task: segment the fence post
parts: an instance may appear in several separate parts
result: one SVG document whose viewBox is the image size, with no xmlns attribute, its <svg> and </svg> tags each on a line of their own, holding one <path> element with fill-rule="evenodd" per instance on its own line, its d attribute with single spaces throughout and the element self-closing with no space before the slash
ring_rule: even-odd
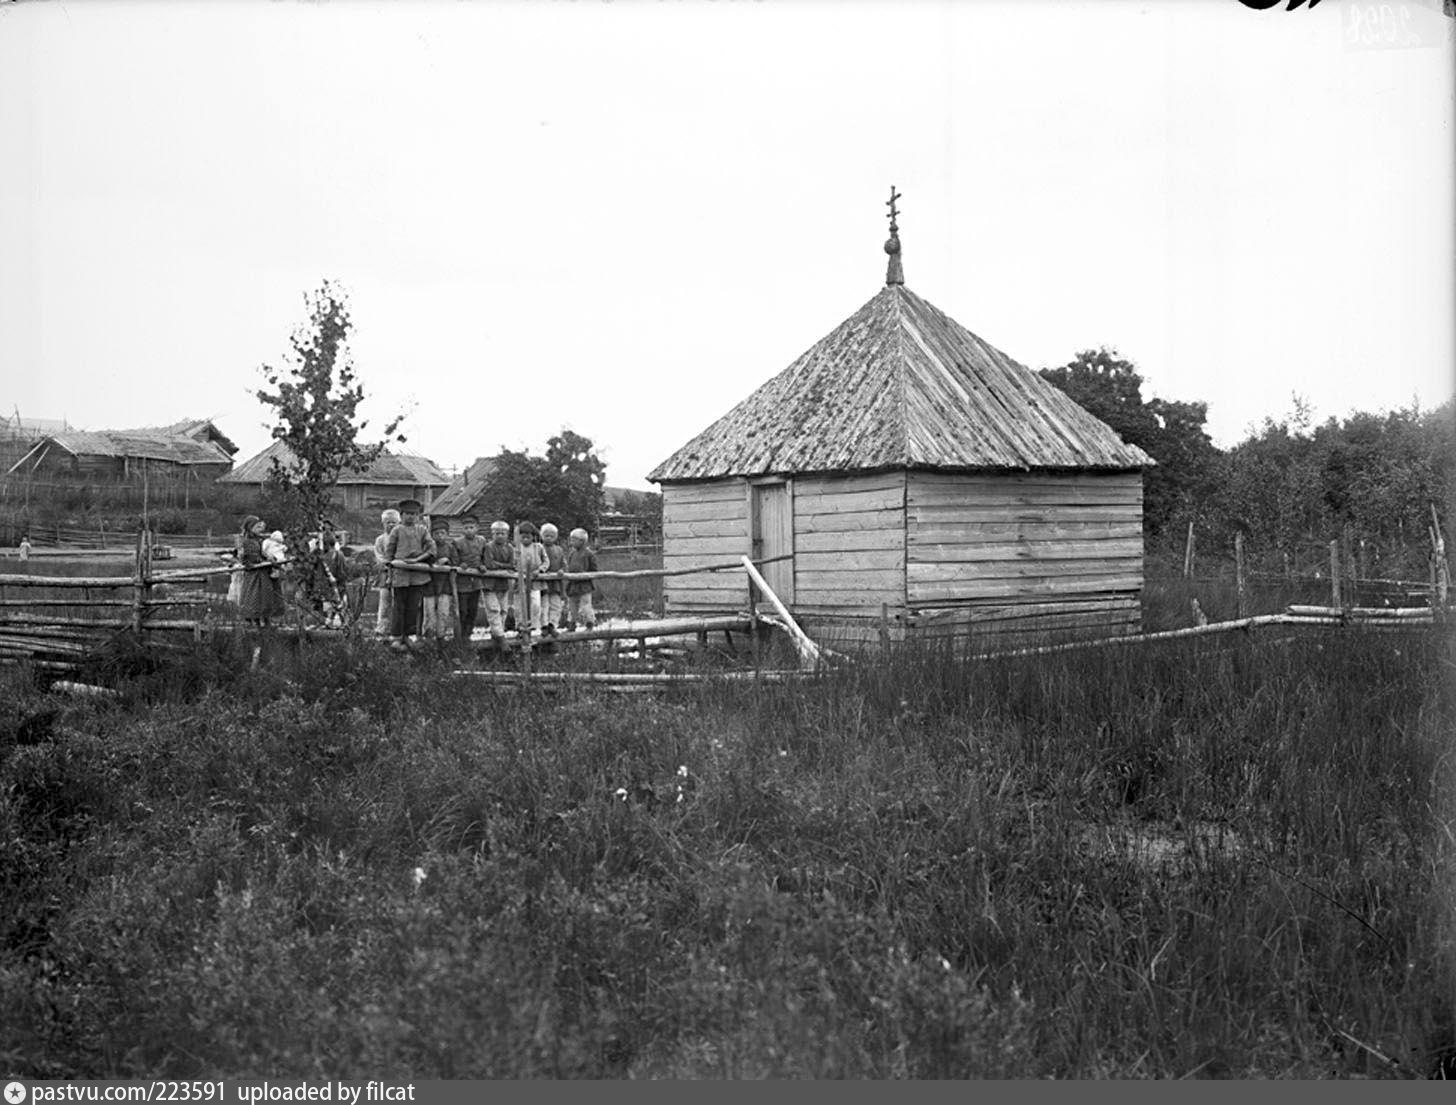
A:
<svg viewBox="0 0 1456 1105">
<path fill-rule="evenodd" d="M 1236 608 L 1237 617 L 1241 619 L 1245 617 L 1247 612 L 1247 602 L 1244 563 L 1244 549 L 1242 532 L 1238 532 L 1235 536 Z"/>
<path fill-rule="evenodd" d="M 1343 609 L 1341 593 L 1341 569 L 1338 539 L 1329 541 L 1330 562 L 1331 602 L 1332 608 Z"/>
<path fill-rule="evenodd" d="M 1341 548 L 1342 566 L 1346 575 L 1346 595 L 1352 605 L 1358 605 L 1358 573 L 1353 550 L 1352 528 L 1348 522 L 1343 525 L 1341 535 Z"/>
<path fill-rule="evenodd" d="M 136 538 L 136 555 L 133 588 L 134 592 L 133 607 L 133 629 L 140 641 L 142 632 L 147 588 L 146 584 L 147 568 L 145 559 L 148 552 L 145 539 L 146 530 L 138 530 Z"/>
<path fill-rule="evenodd" d="M 1185 552 L 1183 574 L 1185 579 L 1191 578 L 1193 574 L 1195 551 L 1194 524 L 1191 520 L 1188 525 Z"/>
<path fill-rule="evenodd" d="M 888 602 L 882 602 L 881 607 L 879 627 L 879 645 L 882 653 L 887 653 L 889 648 L 890 640 L 888 606 Z"/>
<path fill-rule="evenodd" d="M 520 559 L 518 569 L 518 594 L 517 631 L 523 642 L 521 647 L 523 675 L 529 678 L 532 672 L 532 647 L 529 585 L 531 577 L 529 558 L 525 553 L 517 536 L 517 554 Z M 521 613 L 524 613 L 524 627 L 522 623 Z"/>
<path fill-rule="evenodd" d="M 1432 525 L 1430 529 L 1432 545 L 1433 571 L 1433 593 L 1442 608 L 1447 604 L 1449 592 L 1449 570 L 1446 560 L 1444 541 L 1434 501 L 1430 505 L 1432 516 Z"/>
</svg>

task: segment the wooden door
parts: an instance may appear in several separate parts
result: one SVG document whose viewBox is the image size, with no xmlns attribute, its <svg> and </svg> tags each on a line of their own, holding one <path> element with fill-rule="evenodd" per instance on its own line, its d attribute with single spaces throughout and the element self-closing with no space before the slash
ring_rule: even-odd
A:
<svg viewBox="0 0 1456 1105">
<path fill-rule="evenodd" d="M 791 496 L 787 483 L 754 485 L 751 489 L 751 514 L 752 557 L 755 561 L 792 554 L 793 550 L 793 526 Z M 762 566 L 760 571 L 768 585 L 785 605 L 791 607 L 794 601 L 794 565 L 791 558 Z"/>
</svg>

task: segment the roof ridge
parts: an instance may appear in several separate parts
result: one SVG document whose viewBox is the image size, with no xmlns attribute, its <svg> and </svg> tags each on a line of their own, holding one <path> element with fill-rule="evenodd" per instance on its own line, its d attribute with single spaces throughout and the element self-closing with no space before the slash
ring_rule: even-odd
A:
<svg viewBox="0 0 1456 1105">
<path fill-rule="evenodd" d="M 908 361 L 905 304 L 905 295 L 909 292 L 902 280 L 899 284 L 891 285 L 895 289 L 896 335 L 896 364 L 894 369 L 899 385 L 898 410 L 900 425 L 899 429 L 901 462 L 907 465 L 911 463 L 909 400 Z"/>
</svg>

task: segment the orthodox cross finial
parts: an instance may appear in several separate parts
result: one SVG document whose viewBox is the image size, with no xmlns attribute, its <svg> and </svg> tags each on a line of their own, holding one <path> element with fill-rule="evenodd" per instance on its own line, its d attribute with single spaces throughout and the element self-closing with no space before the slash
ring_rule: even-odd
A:
<svg viewBox="0 0 1456 1105">
<path fill-rule="evenodd" d="M 885 205 L 889 208 L 890 236 L 883 248 L 889 256 L 886 280 L 887 285 L 896 284 L 903 285 L 904 281 L 903 270 L 900 256 L 901 248 L 898 233 L 896 201 L 901 197 L 892 184 L 890 198 Z"/>
</svg>

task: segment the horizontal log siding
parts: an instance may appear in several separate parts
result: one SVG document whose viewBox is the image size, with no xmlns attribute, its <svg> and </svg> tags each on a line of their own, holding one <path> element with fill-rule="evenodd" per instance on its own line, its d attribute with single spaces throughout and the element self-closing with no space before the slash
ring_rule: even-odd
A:
<svg viewBox="0 0 1456 1105">
<path fill-rule="evenodd" d="M 878 639 L 882 603 L 888 605 L 892 622 L 897 628 L 905 605 L 905 472 L 894 472 L 860 476 L 794 478 L 795 612 L 812 635 L 817 630 L 864 639 Z"/>
<path fill-rule="evenodd" d="M 1143 578 L 1142 489 L 1140 473 L 951 474 L 911 472 L 907 488 L 907 594 L 914 636 L 989 634 L 1064 638 L 1138 631 L 1140 627 L 1140 596 Z"/>
<path fill-rule="evenodd" d="M 730 479 L 691 484 L 664 484 L 663 489 L 663 569 L 678 569 L 695 565 L 731 561 L 749 553 L 746 485 L 742 480 Z M 747 608 L 747 581 L 743 572 L 718 572 L 665 577 L 663 581 L 664 608 L 669 615 L 740 611 Z"/>
</svg>

